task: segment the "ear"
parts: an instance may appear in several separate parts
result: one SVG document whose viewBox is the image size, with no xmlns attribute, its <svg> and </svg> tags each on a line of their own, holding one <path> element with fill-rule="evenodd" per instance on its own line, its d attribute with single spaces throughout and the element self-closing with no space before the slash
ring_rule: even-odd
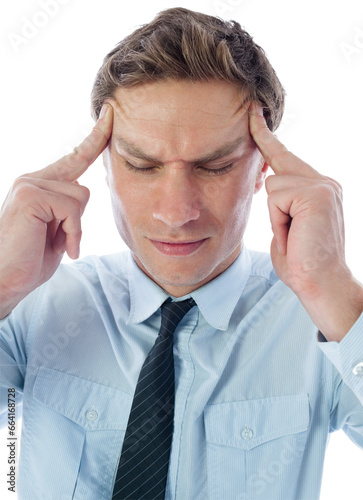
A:
<svg viewBox="0 0 363 500">
<path fill-rule="evenodd" d="M 267 163 L 265 162 L 263 158 L 262 157 L 258 175 L 259 176 L 257 176 L 255 185 L 254 194 L 255 194 L 260 191 L 260 190 L 264 184 L 264 181 L 266 177 L 267 171 L 269 167 Z"/>
</svg>

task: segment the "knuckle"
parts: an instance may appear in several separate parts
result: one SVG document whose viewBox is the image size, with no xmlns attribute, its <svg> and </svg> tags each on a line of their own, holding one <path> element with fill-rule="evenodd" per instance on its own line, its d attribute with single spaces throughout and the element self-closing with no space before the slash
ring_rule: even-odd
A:
<svg viewBox="0 0 363 500">
<path fill-rule="evenodd" d="M 343 188 L 341 184 L 336 180 L 330 177 L 326 176 L 325 177 L 325 182 L 330 185 L 331 185 L 334 190 L 339 194 L 340 194 L 343 192 Z"/>
<path fill-rule="evenodd" d="M 72 152 L 68 154 L 65 158 L 65 165 L 70 169 L 74 168 L 74 167 L 79 160 L 79 147 L 75 147 Z"/>
<path fill-rule="evenodd" d="M 74 198 L 75 201 L 78 202 L 78 206 L 80 210 L 80 215 L 82 216 L 90 197 L 90 191 L 87 187 L 83 186 L 77 185 L 77 189 L 76 193 L 73 194 Z"/>
<path fill-rule="evenodd" d="M 105 134 L 103 130 L 97 125 L 95 125 L 95 126 L 88 137 L 87 136 L 86 141 L 91 143 L 92 146 L 96 146 L 101 142 L 99 141 L 103 141 L 105 137 Z"/>
<path fill-rule="evenodd" d="M 94 127 L 90 135 L 85 138 L 82 143 L 75 147 L 70 155 L 71 160 L 73 159 L 91 161 L 93 156 L 92 152 L 98 145 L 104 136 L 103 132 L 98 128 Z"/>
<path fill-rule="evenodd" d="M 89 156 L 82 147 L 81 145 L 79 146 L 75 147 L 71 153 L 66 157 L 67 165 L 68 163 L 69 167 L 73 169 L 76 166 L 81 163 L 90 161 L 89 160 Z"/>
<path fill-rule="evenodd" d="M 39 197 L 38 189 L 34 186 L 24 181 L 20 182 L 20 180 L 14 188 L 13 192 L 14 200 L 20 203 L 27 203 L 32 200 L 36 197 Z"/>
<path fill-rule="evenodd" d="M 87 187 L 83 186 L 80 186 L 80 190 L 82 198 L 82 202 L 85 204 L 89 201 L 90 195 L 90 191 Z"/>
<path fill-rule="evenodd" d="M 13 189 L 15 189 L 19 186 L 23 185 L 25 183 L 29 183 L 30 179 L 30 178 L 29 174 L 22 174 L 22 175 L 16 178 L 13 183 Z"/>
<path fill-rule="evenodd" d="M 278 181 L 277 176 L 273 175 L 269 175 L 265 180 L 265 186 L 268 193 L 270 196 L 270 194 L 276 186 L 276 181 Z"/>
<path fill-rule="evenodd" d="M 317 186 L 317 198 L 323 203 L 330 203 L 334 202 L 335 204 L 336 194 L 337 196 L 336 188 L 332 183 L 328 182 L 323 182 Z"/>
<path fill-rule="evenodd" d="M 333 179 L 330 179 L 331 184 L 337 196 L 342 199 L 343 197 L 343 188 L 341 184 L 337 181 Z"/>
</svg>

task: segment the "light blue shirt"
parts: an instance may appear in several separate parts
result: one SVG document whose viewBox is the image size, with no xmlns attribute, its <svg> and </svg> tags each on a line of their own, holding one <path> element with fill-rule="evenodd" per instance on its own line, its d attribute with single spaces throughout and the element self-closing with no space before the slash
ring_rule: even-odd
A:
<svg viewBox="0 0 363 500">
<path fill-rule="evenodd" d="M 358 446 L 363 447 L 363 314 L 341 342 L 325 342 L 295 295 L 276 277 L 268 255 L 244 249 L 237 260 L 223 274 L 191 294 L 197 305 L 184 318 L 176 330 L 174 345 L 176 384 L 175 418 L 166 499 L 191 500 L 313 500 L 319 497 L 325 451 L 329 434 L 341 427 Z M 23 424 L 17 488 L 20 500 L 110 500 L 134 391 L 141 366 L 157 335 L 161 323 L 160 307 L 168 295 L 137 267 L 130 252 L 101 257 L 89 257 L 70 265 L 62 265 L 50 280 L 27 297 L 0 325 L 0 378 L 2 411 L 6 417 L 7 391 L 11 387 L 18 389 L 17 399 L 23 401 Z"/>
</svg>

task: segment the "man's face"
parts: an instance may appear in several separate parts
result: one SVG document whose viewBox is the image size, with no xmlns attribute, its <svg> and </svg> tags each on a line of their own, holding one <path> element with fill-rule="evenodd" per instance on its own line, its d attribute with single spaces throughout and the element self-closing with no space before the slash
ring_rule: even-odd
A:
<svg viewBox="0 0 363 500">
<path fill-rule="evenodd" d="M 138 266 L 171 295 L 182 296 L 205 284 L 229 267 L 240 253 L 242 238 L 246 227 L 253 195 L 262 185 L 264 173 L 261 173 L 261 156 L 249 132 L 248 113 L 248 102 L 242 105 L 243 99 L 239 88 L 233 84 L 217 81 L 204 82 L 170 81 L 166 80 L 126 89 L 119 88 L 110 103 L 114 109 L 114 120 L 112 136 L 104 157 L 116 225 L 122 238 L 131 250 Z"/>
</svg>

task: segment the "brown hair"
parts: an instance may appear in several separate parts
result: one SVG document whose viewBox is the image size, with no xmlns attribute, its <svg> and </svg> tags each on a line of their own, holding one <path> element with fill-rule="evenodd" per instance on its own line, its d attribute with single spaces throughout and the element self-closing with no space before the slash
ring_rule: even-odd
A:
<svg viewBox="0 0 363 500">
<path fill-rule="evenodd" d="M 152 22 L 143 26 L 124 39 L 106 56 L 97 74 L 92 91 L 91 100 L 92 118 L 97 119 L 104 101 L 114 95 L 114 91 L 119 87 L 128 87 L 164 79 L 185 79 L 193 81 L 216 79 L 239 84 L 246 93 L 249 100 L 259 102 L 263 107 L 267 125 L 273 131 L 279 126 L 283 113 L 285 92 L 262 48 L 255 43 L 250 35 L 235 21 L 227 21 L 183 8 L 170 8 L 158 14 Z"/>
</svg>

